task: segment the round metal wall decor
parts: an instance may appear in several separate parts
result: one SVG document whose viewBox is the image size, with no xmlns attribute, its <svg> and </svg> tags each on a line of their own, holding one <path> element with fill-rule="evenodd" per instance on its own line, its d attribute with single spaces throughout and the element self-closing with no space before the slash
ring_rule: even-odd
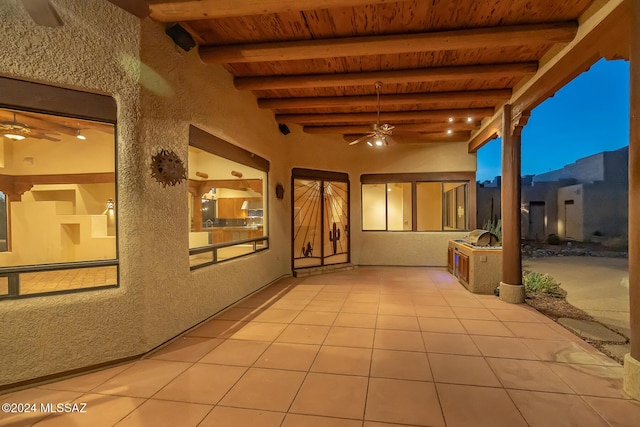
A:
<svg viewBox="0 0 640 427">
<path fill-rule="evenodd" d="M 175 152 L 163 149 L 152 157 L 151 167 L 152 171 L 152 177 L 154 178 L 165 187 L 168 185 L 174 186 L 186 179 L 186 169 L 183 162 Z"/>
</svg>

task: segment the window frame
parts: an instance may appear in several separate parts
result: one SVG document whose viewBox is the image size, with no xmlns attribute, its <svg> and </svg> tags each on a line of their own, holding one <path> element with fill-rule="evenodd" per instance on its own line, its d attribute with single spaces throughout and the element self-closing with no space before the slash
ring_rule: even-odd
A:
<svg viewBox="0 0 640 427">
<path fill-rule="evenodd" d="M 8 293 L 0 295 L 0 301 L 7 300 L 76 293 L 116 288 L 120 286 L 118 210 L 115 214 L 115 259 L 53 263 L 0 267 L 0 278 L 7 278 L 8 284 Z M 52 115 L 104 123 L 113 125 L 114 133 L 114 145 L 113 149 L 114 161 L 114 193 L 116 204 L 118 199 L 118 159 L 117 104 L 114 98 L 110 96 L 4 77 L 0 75 L 0 91 L 3 95 L 0 104 L 0 108 Z M 20 275 L 23 274 L 88 268 L 107 267 L 116 266 L 116 283 L 98 286 L 58 290 L 25 294 L 20 294 Z M 7 230 L 8 249 L 11 248 L 11 231 Z M 9 217 L 7 227 L 11 226 Z"/>
<path fill-rule="evenodd" d="M 193 125 L 189 126 L 189 146 L 202 150 L 208 153 L 264 172 L 266 176 L 265 181 L 265 190 L 263 208 L 268 223 L 270 220 L 269 207 L 269 178 L 270 162 L 266 159 L 245 149 L 232 144 Z M 261 237 L 189 248 L 189 256 L 211 253 L 211 260 L 190 266 L 190 271 L 192 271 L 212 265 L 240 258 L 270 249 L 269 248 L 269 240 L 270 228 L 267 222 L 266 234 Z M 218 250 L 239 245 L 245 245 L 250 243 L 253 247 L 251 252 L 218 260 Z M 262 247 L 258 247 L 258 243 L 262 243 Z"/>
<path fill-rule="evenodd" d="M 379 174 L 363 174 L 360 176 L 361 190 L 360 198 L 361 202 L 360 213 L 361 219 L 361 232 L 375 232 L 406 233 L 410 232 L 419 233 L 431 233 L 461 231 L 469 231 L 476 228 L 476 188 L 475 184 L 476 176 L 476 172 L 426 172 L 422 173 L 401 173 Z M 418 221 L 417 184 L 424 182 L 439 182 L 443 184 L 442 189 L 442 194 L 444 194 L 444 184 L 448 182 L 460 182 L 468 185 L 467 196 L 466 216 L 468 220 L 466 224 L 468 228 L 463 230 L 444 230 L 444 203 L 441 214 L 442 218 L 442 230 L 418 230 L 417 223 Z M 386 185 L 396 183 L 411 183 L 412 225 L 411 230 L 388 230 L 388 221 L 385 200 L 385 229 L 373 230 L 367 230 L 362 228 L 364 221 L 364 213 L 362 201 L 363 185 L 368 184 L 384 184 L 386 194 Z"/>
</svg>

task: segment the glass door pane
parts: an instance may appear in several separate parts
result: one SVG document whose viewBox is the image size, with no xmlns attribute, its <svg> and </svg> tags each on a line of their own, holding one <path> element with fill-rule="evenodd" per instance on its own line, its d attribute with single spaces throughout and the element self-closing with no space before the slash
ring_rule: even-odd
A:
<svg viewBox="0 0 640 427">
<path fill-rule="evenodd" d="M 323 265 L 342 263 L 348 262 L 348 234 L 349 230 L 348 219 L 348 190 L 347 183 L 339 182 L 323 182 L 324 190 L 324 236 Z"/>
<path fill-rule="evenodd" d="M 294 268 L 298 268 L 318 266 L 322 264 L 321 248 L 322 236 L 321 222 L 322 214 L 322 196 L 323 190 L 322 181 L 302 179 L 294 179 L 293 229 L 293 248 Z"/>
</svg>

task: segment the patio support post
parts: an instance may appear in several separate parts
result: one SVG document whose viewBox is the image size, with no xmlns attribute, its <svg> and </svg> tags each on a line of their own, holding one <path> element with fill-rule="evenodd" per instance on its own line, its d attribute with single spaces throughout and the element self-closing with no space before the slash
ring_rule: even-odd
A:
<svg viewBox="0 0 640 427">
<path fill-rule="evenodd" d="M 521 132 L 528 115 L 523 114 L 516 121 L 512 117 L 511 105 L 507 104 L 503 107 L 502 138 L 502 183 L 501 187 L 502 231 L 502 280 L 500 284 L 500 300 L 512 303 L 523 303 L 525 299 L 524 287 L 522 283 L 521 258 L 521 221 L 520 217 L 521 193 Z"/>
<path fill-rule="evenodd" d="M 629 36 L 630 82 L 630 115 L 629 166 L 629 212 L 628 236 L 629 248 L 628 256 L 629 264 L 629 291 L 630 313 L 630 353 L 625 356 L 624 363 L 624 390 L 635 399 L 640 400 L 640 224 L 638 220 L 640 216 L 640 2 L 636 1 L 629 2 L 631 10 Z"/>
</svg>

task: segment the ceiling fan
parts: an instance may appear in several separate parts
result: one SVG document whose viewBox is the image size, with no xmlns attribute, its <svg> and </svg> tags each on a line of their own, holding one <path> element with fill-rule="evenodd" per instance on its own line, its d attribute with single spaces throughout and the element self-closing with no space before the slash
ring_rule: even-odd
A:
<svg viewBox="0 0 640 427">
<path fill-rule="evenodd" d="M 42 26 L 55 27 L 62 26 L 63 22 L 55 9 L 48 0 L 22 0 L 23 5 L 35 23 Z M 149 8 L 147 3 L 143 0 L 106 0 L 130 13 L 142 19 L 149 15 Z"/>
<path fill-rule="evenodd" d="M 382 146 L 395 145 L 397 142 L 391 137 L 392 131 L 395 127 L 386 123 L 381 125 L 380 122 L 380 90 L 383 84 L 379 81 L 375 83 L 377 99 L 377 121 L 373 126 L 373 131 L 364 136 L 349 143 L 349 145 L 354 145 L 364 141 L 366 141 L 368 146 Z"/>
</svg>

